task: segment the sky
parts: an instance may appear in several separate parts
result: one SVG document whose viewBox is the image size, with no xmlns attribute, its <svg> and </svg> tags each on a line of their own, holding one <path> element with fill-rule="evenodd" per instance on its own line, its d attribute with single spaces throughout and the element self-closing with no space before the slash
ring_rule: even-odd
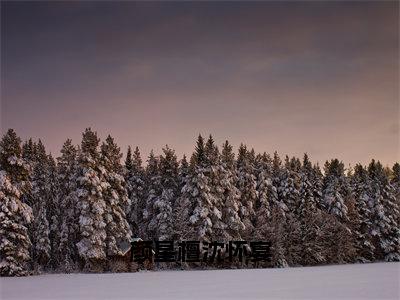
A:
<svg viewBox="0 0 400 300">
<path fill-rule="evenodd" d="M 257 151 L 302 156 L 306 151 L 314 162 L 323 162 L 328 159 L 339 158 L 347 164 L 368 163 L 373 157 L 389 165 L 399 160 L 399 5 L 398 1 L 356 2 L 316 2 L 78 2 L 13 2 L 1 1 L 1 133 L 13 127 L 22 138 L 41 138 L 49 150 L 57 156 L 66 138 L 72 138 L 75 144 L 80 143 L 82 131 L 88 126 L 95 130 L 103 140 L 110 133 L 125 152 L 128 145 L 138 146 L 145 158 L 152 148 L 158 154 L 166 143 L 174 148 L 178 156 L 192 153 L 198 134 L 213 136 L 219 146 L 227 139 L 236 147 L 242 142 Z"/>
</svg>

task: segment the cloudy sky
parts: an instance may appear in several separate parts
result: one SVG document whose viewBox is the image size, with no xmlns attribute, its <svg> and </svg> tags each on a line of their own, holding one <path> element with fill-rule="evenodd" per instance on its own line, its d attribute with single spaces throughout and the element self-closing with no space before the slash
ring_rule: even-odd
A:
<svg viewBox="0 0 400 300">
<path fill-rule="evenodd" d="M 299 155 L 307 151 L 315 162 L 337 157 L 347 163 L 368 162 L 373 156 L 387 165 L 399 160 L 399 22 L 399 5 L 398 1 L 372 2 L 96 2 L 7 2 L 1 1 L 1 132 L 12 126 L 22 138 L 41 138 L 56 155 L 67 136 L 79 143 L 83 129 L 90 126 L 103 138 L 110 132 L 125 151 L 128 144 L 140 147 L 144 156 L 153 148 L 157 153 L 166 143 L 176 149 L 178 155 L 192 152 L 197 134 L 213 134 L 219 145 L 227 138 L 236 147 L 241 141 L 260 152 L 277 150 L 280 154 Z"/>
</svg>

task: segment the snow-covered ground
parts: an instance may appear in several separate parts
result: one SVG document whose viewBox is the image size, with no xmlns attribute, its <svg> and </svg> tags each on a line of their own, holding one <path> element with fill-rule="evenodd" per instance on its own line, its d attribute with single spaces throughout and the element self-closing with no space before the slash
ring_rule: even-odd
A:
<svg viewBox="0 0 400 300">
<path fill-rule="evenodd" d="M 233 299 L 400 299 L 400 263 L 375 263 L 373 264 L 345 265 L 279 269 L 183 271 L 166 271 L 114 274 L 83 274 L 61 275 L 48 275 L 19 278 L 1 278 L 1 299 L 111 299 L 224 299 L 228 298 Z"/>
</svg>

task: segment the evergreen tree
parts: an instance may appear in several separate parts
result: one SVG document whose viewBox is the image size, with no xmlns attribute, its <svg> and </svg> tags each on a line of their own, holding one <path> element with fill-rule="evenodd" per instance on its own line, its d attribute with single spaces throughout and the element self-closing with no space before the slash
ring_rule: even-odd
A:
<svg viewBox="0 0 400 300">
<path fill-rule="evenodd" d="M 381 164 L 372 160 L 368 168 L 368 172 L 370 177 L 373 196 L 372 195 L 373 200 L 371 209 L 373 215 L 372 219 L 373 225 L 372 235 L 374 236 L 377 258 L 383 258 L 388 261 L 396 261 L 400 260 L 400 230 L 397 221 L 398 216 L 400 212 L 395 199 L 394 190 Z"/>
<path fill-rule="evenodd" d="M 191 212 L 191 204 L 188 198 L 184 196 L 182 191 L 188 182 L 190 175 L 190 167 L 188 163 L 185 154 L 180 163 L 178 172 L 179 182 L 179 196 L 176 200 L 173 210 L 173 214 L 174 224 L 173 222 L 174 230 L 174 239 L 179 241 L 183 240 L 187 240 L 189 237 L 188 226 L 189 228 L 189 216 Z"/>
<path fill-rule="evenodd" d="M 109 134 L 105 141 L 101 146 L 101 162 L 102 172 L 108 184 L 108 188 L 102 193 L 106 206 L 105 215 L 106 245 L 106 251 L 107 255 L 113 256 L 122 254 L 120 247 L 121 242 L 130 242 L 132 234 L 125 212 L 130 205 L 124 177 L 122 176 L 123 168 L 120 161 L 122 157 L 122 153 L 112 137 Z"/>
<path fill-rule="evenodd" d="M 257 189 L 257 195 L 258 195 L 255 206 L 256 217 L 255 222 L 255 234 L 257 238 L 261 239 L 265 238 L 269 228 L 270 224 L 271 210 L 270 199 L 276 191 L 275 187 L 273 186 L 272 179 L 272 161 L 270 157 L 265 153 L 261 154 L 263 155 L 258 155 L 256 159 L 256 167 Z"/>
<path fill-rule="evenodd" d="M 305 154 L 303 160 L 303 164 L 300 173 L 300 184 L 299 188 L 300 203 L 297 213 L 301 219 L 307 211 L 314 211 L 317 207 L 317 203 L 315 197 L 314 187 L 312 181 L 314 170 L 310 161 L 307 154 Z"/>
<path fill-rule="evenodd" d="M 357 218 L 352 218 L 353 228 L 353 233 L 355 236 L 355 245 L 357 252 L 358 260 L 363 261 L 374 261 L 374 248 L 371 237 L 372 228 L 370 204 L 372 203 L 373 199 L 371 198 L 372 194 L 371 183 L 367 171 L 363 166 L 358 164 L 355 167 L 354 173 L 352 177 L 352 188 L 355 201 L 355 208 L 357 212 Z"/>
<path fill-rule="evenodd" d="M 160 174 L 159 163 L 159 159 L 154 154 L 151 150 L 148 160 L 146 171 L 146 183 L 147 187 L 146 196 L 147 200 L 146 203 L 146 207 L 143 212 L 144 227 L 142 231 L 145 238 L 150 239 L 156 239 L 157 235 L 157 229 L 155 225 L 155 217 L 154 205 L 160 196 L 162 192 L 161 178 Z"/>
<path fill-rule="evenodd" d="M 21 192 L 12 184 L 5 171 L 1 170 L 0 173 L 0 272 L 1 276 L 22 276 L 28 274 L 28 263 L 30 259 L 29 249 L 31 245 L 27 228 L 33 217 L 31 208 L 20 200 Z"/>
<path fill-rule="evenodd" d="M 58 201 L 62 214 L 60 222 L 60 242 L 57 248 L 57 255 L 59 258 L 59 264 L 62 270 L 70 272 L 77 267 L 76 264 L 78 261 L 78 253 L 76 243 L 78 241 L 79 221 L 78 199 L 75 193 L 77 186 L 75 175 L 77 172 L 77 150 L 70 139 L 67 139 L 63 145 L 61 151 L 61 156 L 57 158 L 57 181 L 58 185 L 57 194 Z"/>
<path fill-rule="evenodd" d="M 183 187 L 182 192 L 185 201 L 189 202 L 192 206 L 190 210 L 189 221 L 190 227 L 188 227 L 190 239 L 202 241 L 211 241 L 213 232 L 212 227 L 211 215 L 213 207 L 213 202 L 211 190 L 209 185 L 210 183 L 210 179 L 207 175 L 207 160 L 205 152 L 205 147 L 204 140 L 201 135 L 199 135 L 195 151 L 191 159 L 191 170 L 186 185 Z"/>
<path fill-rule="evenodd" d="M 284 169 L 283 169 L 281 160 L 277 152 L 275 150 L 272 165 L 272 183 L 274 188 L 272 190 L 270 197 L 270 203 L 272 207 L 276 207 L 278 209 L 274 212 L 277 214 L 281 214 L 284 217 L 289 210 L 286 204 L 283 200 L 279 195 L 278 193 L 281 188 L 281 180 L 283 177 Z M 279 218 L 274 218 L 277 219 Z"/>
<path fill-rule="evenodd" d="M 205 149 L 206 162 L 205 173 L 208 179 L 208 183 L 210 190 L 210 199 L 211 203 L 210 210 L 210 217 L 212 225 L 212 229 L 211 240 L 227 240 L 226 231 L 227 224 L 225 222 L 224 224 L 223 211 L 225 204 L 225 193 L 227 190 L 226 184 L 229 184 L 226 177 L 228 175 L 223 167 L 218 147 L 216 146 L 211 134 L 206 142 Z"/>
<path fill-rule="evenodd" d="M 107 236 L 106 231 L 106 224 L 104 221 L 104 215 L 106 211 L 106 204 L 104 198 L 105 194 L 109 188 L 109 184 L 105 181 L 103 168 L 100 167 L 100 157 L 98 149 L 99 145 L 99 139 L 96 134 L 88 127 L 83 134 L 81 145 L 77 160 L 76 177 L 76 189 L 74 193 L 75 198 L 72 203 L 77 203 L 78 207 L 79 221 L 79 232 L 77 245 L 78 253 L 84 265 L 85 269 L 92 270 L 102 270 L 102 265 L 106 257 L 106 246 L 105 241 Z"/>
<path fill-rule="evenodd" d="M 241 239 L 241 234 L 244 230 L 245 226 L 241 220 L 239 213 L 240 205 L 240 192 L 236 186 L 237 178 L 235 167 L 235 156 L 231 146 L 227 140 L 223 145 L 221 153 L 220 178 L 220 182 L 222 189 L 223 202 L 222 213 L 222 221 L 225 226 L 223 239 L 229 241 Z"/>
<path fill-rule="evenodd" d="M 28 192 L 30 186 L 28 180 L 30 171 L 29 167 L 22 158 L 21 140 L 12 129 L 9 129 L 0 142 L 0 275 L 5 276 L 18 276 L 27 275 L 29 268 L 28 264 L 30 260 L 30 248 L 31 244 L 28 232 L 28 226 L 32 222 L 33 216 L 31 208 L 26 204 L 21 201 L 23 194 Z"/>
<path fill-rule="evenodd" d="M 155 233 L 155 238 L 159 240 L 170 240 L 173 236 L 173 208 L 175 204 L 175 200 L 178 195 L 178 165 L 177 158 L 174 151 L 167 146 L 163 150 L 163 155 L 160 156 L 159 163 L 159 176 L 161 180 L 155 182 L 160 184 L 160 187 L 154 188 L 160 192 L 153 201 L 153 205 L 150 210 L 154 214 L 149 224 L 150 231 Z"/>
<path fill-rule="evenodd" d="M 278 196 L 281 202 L 283 202 L 288 208 L 290 212 L 295 214 L 298 209 L 300 202 L 299 172 L 300 166 L 298 161 L 294 158 L 290 159 L 286 155 L 285 165 L 281 172 L 280 180 L 280 184 L 278 188 Z"/>
<path fill-rule="evenodd" d="M 22 157 L 26 163 L 30 164 L 34 164 L 33 163 L 35 159 L 34 154 L 35 150 L 35 146 L 31 137 L 29 140 L 24 142 L 22 146 Z"/>
<path fill-rule="evenodd" d="M 323 190 L 323 200 L 324 206 L 328 213 L 335 215 L 340 220 L 344 222 L 348 220 L 347 215 L 347 207 L 345 201 L 349 194 L 349 187 L 346 178 L 344 174 L 344 167 L 343 163 L 336 159 L 334 159 L 329 162 L 327 161 L 325 164 L 325 174 Z"/>
<path fill-rule="evenodd" d="M 32 180 L 31 178 L 32 186 L 31 194 L 33 214 L 35 219 L 33 225 L 32 239 L 33 247 L 32 256 L 35 264 L 35 268 L 47 268 L 50 259 L 51 251 L 50 239 L 49 237 L 50 229 L 48 208 L 52 200 L 51 198 L 52 194 L 50 188 L 50 178 L 48 157 L 43 144 L 40 139 L 35 148 L 34 154 Z"/>
<path fill-rule="evenodd" d="M 240 215 L 245 227 L 243 234 L 243 238 L 247 239 L 251 238 L 254 231 L 255 213 L 254 208 L 256 200 L 258 196 L 257 189 L 256 190 L 257 184 L 256 179 L 254 175 L 254 166 L 252 163 L 252 154 L 248 152 L 246 147 L 242 143 L 239 148 L 239 152 L 237 162 L 237 173 L 238 175 L 237 186 L 241 194 L 240 202 L 241 204 L 240 211 Z"/>
<path fill-rule="evenodd" d="M 59 253 L 58 248 L 60 244 L 61 236 L 61 232 L 62 216 L 64 212 L 61 209 L 61 205 L 60 200 L 58 196 L 59 183 L 58 182 L 56 161 L 50 153 L 47 158 L 47 173 L 48 175 L 47 180 L 49 200 L 47 212 L 47 218 L 49 222 L 49 236 L 51 249 L 50 258 L 50 264 L 53 269 L 59 267 L 60 261 Z"/>
<path fill-rule="evenodd" d="M 143 227 L 144 222 L 143 217 L 143 212 L 146 207 L 145 190 L 145 179 L 144 170 L 142 166 L 142 161 L 139 149 L 137 146 L 132 156 L 130 147 L 129 146 L 125 162 L 125 170 L 126 168 L 125 176 L 127 184 L 128 194 L 130 201 L 131 205 L 129 211 L 127 215 L 132 231 L 135 236 L 144 236 Z"/>
<path fill-rule="evenodd" d="M 400 207 L 400 164 L 398 163 L 393 164 L 392 173 L 391 183 L 394 189 L 394 191 L 396 199 L 397 207 Z M 397 224 L 400 224 L 400 215 L 399 213 L 397 220 Z"/>
</svg>

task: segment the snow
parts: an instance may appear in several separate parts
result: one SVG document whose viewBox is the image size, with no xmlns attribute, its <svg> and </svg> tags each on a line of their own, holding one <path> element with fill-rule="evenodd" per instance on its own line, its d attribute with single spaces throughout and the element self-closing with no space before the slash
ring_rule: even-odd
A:
<svg viewBox="0 0 400 300">
<path fill-rule="evenodd" d="M 210 270 L 204 271 L 152 271 L 136 273 L 106 274 L 89 274 L 49 275 L 15 278 L 0 278 L 0 296 L 1 300 L 16 299 L 172 299 L 322 299 L 400 299 L 400 263 L 374 263 L 372 264 L 340 265 L 331 266 L 275 269 Z"/>
</svg>

